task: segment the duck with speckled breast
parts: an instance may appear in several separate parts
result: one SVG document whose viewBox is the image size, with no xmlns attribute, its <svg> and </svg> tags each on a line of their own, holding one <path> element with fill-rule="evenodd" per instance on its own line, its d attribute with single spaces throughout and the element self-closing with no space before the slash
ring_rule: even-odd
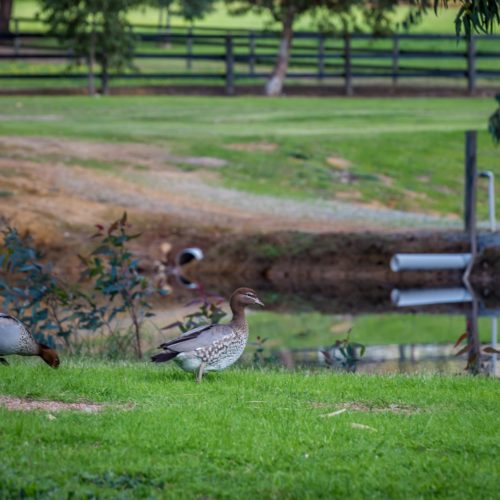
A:
<svg viewBox="0 0 500 500">
<path fill-rule="evenodd" d="M 37 356 L 41 357 L 47 364 L 53 368 L 58 368 L 60 361 L 56 351 L 44 344 L 38 343 L 26 327 L 20 321 L 13 317 L 4 313 L 0 313 L 0 364 L 8 365 L 8 363 L 2 356 L 8 355 Z"/>
<path fill-rule="evenodd" d="M 204 371 L 220 371 L 234 364 L 241 356 L 245 348 L 249 334 L 249 330 L 245 315 L 245 307 L 252 305 L 264 306 L 253 289 L 247 288 L 238 288 L 231 296 L 229 303 L 233 315 L 231 321 L 227 324 L 219 324 L 205 325 L 191 330 L 172 340 L 159 345 L 165 351 L 150 358 L 154 363 L 165 362 L 173 359 L 180 367 L 186 371 L 197 372 L 197 382 L 201 382 Z"/>
</svg>

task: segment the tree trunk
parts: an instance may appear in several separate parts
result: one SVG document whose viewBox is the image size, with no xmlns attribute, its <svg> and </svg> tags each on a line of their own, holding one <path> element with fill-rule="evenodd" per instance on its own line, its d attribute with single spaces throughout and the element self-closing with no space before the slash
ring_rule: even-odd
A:
<svg viewBox="0 0 500 500">
<path fill-rule="evenodd" d="M 267 96 L 276 96 L 281 95 L 284 81 L 288 69 L 293 33 L 293 26 L 295 15 L 293 11 L 289 11 L 283 21 L 283 25 L 280 46 L 277 60 L 270 78 L 269 79 L 266 84 L 265 91 Z"/>
<path fill-rule="evenodd" d="M 104 95 L 108 95 L 109 93 L 109 71 L 107 59 L 102 62 L 101 69 L 101 94 Z"/>
<path fill-rule="evenodd" d="M 94 77 L 95 55 L 96 41 L 95 18 L 92 21 L 92 28 L 88 58 L 87 66 L 88 68 L 88 93 L 91 97 L 95 95 L 95 81 Z"/>
<path fill-rule="evenodd" d="M 0 0 L 0 33 L 4 32 L 6 33 L 10 32 L 9 28 L 12 11 L 13 0 Z"/>
</svg>

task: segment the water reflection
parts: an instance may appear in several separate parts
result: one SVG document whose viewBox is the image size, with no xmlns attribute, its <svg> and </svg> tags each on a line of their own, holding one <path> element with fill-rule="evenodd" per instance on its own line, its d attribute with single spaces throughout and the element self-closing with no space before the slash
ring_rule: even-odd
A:
<svg viewBox="0 0 500 500">
<path fill-rule="evenodd" d="M 436 288 L 394 288 L 392 283 L 376 281 L 340 281 L 336 283 L 321 283 L 306 280 L 302 283 L 282 282 L 279 286 L 264 279 L 244 279 L 204 283 L 204 288 L 227 296 L 226 291 L 246 283 L 259 291 L 267 306 L 264 312 L 250 314 L 251 344 L 241 362 L 247 365 L 261 364 L 286 367 L 292 369 L 345 369 L 341 359 L 330 363 L 324 353 L 330 352 L 334 361 L 337 357 L 331 347 L 352 328 L 352 341 L 366 346 L 366 351 L 354 365 L 358 373 L 430 373 L 464 374 L 468 353 L 456 356 L 460 348 L 454 348 L 455 341 L 473 324 L 482 348 L 496 344 L 496 319 L 500 312 L 500 298 L 493 287 L 484 286 L 473 292 L 461 287 L 444 285 Z M 482 353 L 481 371 L 500 376 L 499 368 L 495 355 Z M 264 342 L 255 340 L 257 335 L 269 338 Z M 184 289 L 181 296 L 191 293 Z"/>
</svg>

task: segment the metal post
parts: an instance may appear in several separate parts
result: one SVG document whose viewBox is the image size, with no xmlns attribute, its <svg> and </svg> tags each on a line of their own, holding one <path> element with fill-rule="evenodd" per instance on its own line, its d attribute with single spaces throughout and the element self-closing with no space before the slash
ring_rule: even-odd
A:
<svg viewBox="0 0 500 500">
<path fill-rule="evenodd" d="M 477 252 L 477 239 L 476 216 L 477 182 L 477 131 L 466 131 L 465 136 L 465 189 L 464 212 L 464 230 L 468 233 L 470 242 L 471 260 L 464 274 L 463 279 L 465 284 L 469 286 L 469 278 L 475 259 Z"/>
<path fill-rule="evenodd" d="M 256 74 L 255 73 L 255 50 L 256 46 L 255 37 L 255 33 L 250 31 L 249 36 L 249 73 L 252 75 Z"/>
<path fill-rule="evenodd" d="M 15 34 L 14 41 L 14 52 L 16 56 L 19 55 L 19 54 L 21 43 L 19 35 L 19 20 L 18 18 L 14 18 L 14 30 Z"/>
<path fill-rule="evenodd" d="M 477 131 L 466 131 L 465 136 L 465 188 L 464 211 L 464 228 L 467 233 L 470 233 L 475 228 L 476 196 L 477 162 Z"/>
<path fill-rule="evenodd" d="M 497 346 L 497 318 L 493 316 L 491 326 L 491 347 L 496 350 Z M 494 352 L 492 352 L 491 355 L 492 356 L 491 361 L 491 372 L 493 376 L 496 376 L 497 354 Z"/>
<path fill-rule="evenodd" d="M 488 195 L 489 217 L 490 232 L 495 232 L 496 230 L 495 198 L 494 177 L 493 171 L 483 171 L 479 173 L 479 176 L 488 179 Z"/>
<path fill-rule="evenodd" d="M 188 31 L 187 40 L 187 53 L 186 66 L 187 70 L 191 70 L 192 68 L 192 56 L 193 46 L 192 27 L 189 27 Z"/>
<path fill-rule="evenodd" d="M 467 66 L 468 88 L 468 92 L 471 96 L 475 93 L 476 87 L 476 46 L 475 39 L 473 35 L 471 35 L 467 43 Z"/>
<path fill-rule="evenodd" d="M 226 95 L 234 95 L 234 61 L 233 44 L 233 40 L 232 35 L 228 34 L 225 39 L 226 51 Z"/>
<path fill-rule="evenodd" d="M 351 54 L 351 47 L 350 38 L 348 32 L 344 36 L 344 64 L 345 86 L 345 93 L 348 97 L 353 95 L 352 79 Z"/>
<path fill-rule="evenodd" d="M 393 86 L 395 87 L 397 83 L 398 78 L 399 64 L 399 39 L 397 35 L 393 35 L 392 61 L 392 74 L 393 72 L 392 78 Z"/>
<path fill-rule="evenodd" d="M 318 40 L 318 62 L 317 60 L 318 79 L 321 80 L 323 79 L 325 70 L 325 38 L 324 36 L 320 34 Z"/>
</svg>

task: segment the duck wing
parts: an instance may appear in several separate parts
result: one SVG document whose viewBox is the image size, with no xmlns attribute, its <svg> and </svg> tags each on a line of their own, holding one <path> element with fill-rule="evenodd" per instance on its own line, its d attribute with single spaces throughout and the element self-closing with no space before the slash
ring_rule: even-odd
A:
<svg viewBox="0 0 500 500">
<path fill-rule="evenodd" d="M 191 330 L 184 333 L 180 336 L 159 346 L 163 349 L 180 353 L 194 350 L 201 347 L 206 347 L 211 345 L 215 342 L 229 335 L 234 334 L 234 330 L 230 325 L 224 324 L 214 324 L 210 325 L 205 325 Z"/>
</svg>

